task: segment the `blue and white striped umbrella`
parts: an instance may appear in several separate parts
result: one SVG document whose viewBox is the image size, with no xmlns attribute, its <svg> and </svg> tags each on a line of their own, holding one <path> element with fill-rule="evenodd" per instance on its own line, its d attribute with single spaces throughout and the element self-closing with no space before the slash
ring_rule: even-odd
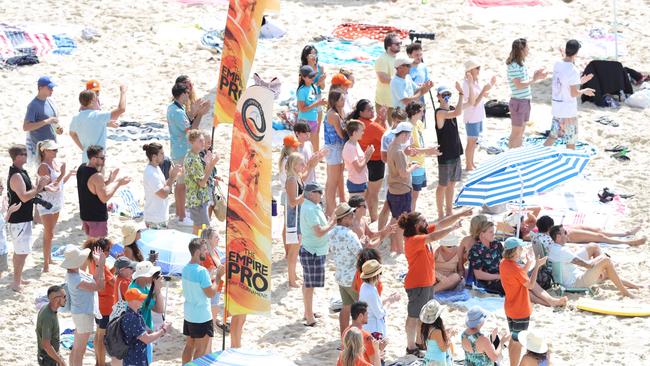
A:
<svg viewBox="0 0 650 366">
<path fill-rule="evenodd" d="M 514 201 L 522 201 L 523 197 L 535 195 L 552 188 L 581 173 L 589 161 L 589 155 L 571 150 L 540 146 L 531 146 L 512 149 L 498 155 L 492 159 L 480 164 L 479 168 L 471 174 L 456 198 L 455 205 L 466 206 L 491 206 Z"/>
</svg>

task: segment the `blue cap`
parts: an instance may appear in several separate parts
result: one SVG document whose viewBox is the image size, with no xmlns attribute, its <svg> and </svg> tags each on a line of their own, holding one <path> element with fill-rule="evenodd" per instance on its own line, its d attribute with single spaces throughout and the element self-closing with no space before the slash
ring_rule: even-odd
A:
<svg viewBox="0 0 650 366">
<path fill-rule="evenodd" d="M 444 93 L 450 93 L 451 95 L 452 91 L 449 88 L 443 85 L 440 85 L 436 90 L 438 95 L 442 95 Z"/>
<path fill-rule="evenodd" d="M 38 83 L 38 87 L 41 87 L 46 86 L 50 88 L 54 88 L 56 85 L 51 79 L 49 76 L 41 76 L 38 80 L 37 85 Z"/>
<path fill-rule="evenodd" d="M 504 243 L 504 247 L 506 250 L 513 249 L 517 247 L 523 247 L 527 245 L 527 243 L 520 239 L 515 237 L 511 237 L 507 239 L 506 239 Z"/>
</svg>

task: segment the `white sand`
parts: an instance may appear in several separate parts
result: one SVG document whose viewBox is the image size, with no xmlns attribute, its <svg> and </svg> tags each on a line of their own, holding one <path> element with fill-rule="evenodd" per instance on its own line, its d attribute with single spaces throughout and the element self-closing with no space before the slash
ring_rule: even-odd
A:
<svg viewBox="0 0 650 366">
<path fill-rule="evenodd" d="M 96 42 L 79 41 L 79 49 L 71 56 L 48 56 L 39 65 L 0 72 L 0 114 L 4 119 L 0 144 L 0 172 L 6 174 L 10 161 L 5 152 L 11 143 L 25 141 L 21 128 L 26 106 L 36 92 L 35 81 L 39 75 L 50 74 L 59 85 L 53 95 L 65 128 L 78 109 L 77 95 L 87 79 L 96 78 L 103 83 L 101 98 L 105 110 L 117 103 L 119 82 L 129 84 L 126 120 L 164 120 L 173 80 L 179 74 L 189 74 L 201 96 L 216 86 L 218 58 L 198 48 L 199 39 L 192 26 L 208 16 L 223 17 L 225 6 L 184 7 L 174 2 L 135 1 L 82 2 L 67 0 L 52 2 L 40 0 L 18 2 L 2 1 L 3 22 L 19 24 L 46 18 L 50 26 L 81 28 L 93 25 L 103 36 Z M 539 12 L 534 9 L 510 14 L 508 21 L 478 9 L 470 9 L 464 1 L 431 1 L 423 6 L 419 0 L 384 1 L 282 1 L 282 12 L 274 17 L 289 30 L 281 41 L 263 42 L 253 69 L 265 77 L 280 76 L 286 88 L 294 88 L 301 49 L 314 35 L 329 34 L 335 25 L 348 21 L 396 25 L 420 31 L 436 32 L 437 40 L 424 42 L 425 57 L 434 81 L 449 83 L 462 77 L 462 64 L 469 55 L 481 59 L 483 78 L 496 74 L 500 80 L 490 96 L 504 100 L 509 98 L 504 61 L 514 37 L 528 37 L 531 52 L 528 63 L 531 70 L 542 66 L 550 69 L 559 56 L 556 48 L 569 38 L 583 35 L 594 25 L 608 23 L 613 15 L 608 2 L 575 1 Z M 333 266 L 329 264 L 326 288 L 316 291 L 316 309 L 325 316 L 317 328 L 303 327 L 301 291 L 288 289 L 281 241 L 274 246 L 272 315 L 249 317 L 243 343 L 274 350 L 302 365 L 334 364 L 337 356 L 338 317 L 327 313 L 329 299 L 339 294 L 333 277 Z M 648 365 L 648 319 L 620 318 L 585 313 L 571 308 L 557 312 L 535 305 L 531 327 L 551 336 L 554 363 L 577 365 Z M 637 196 L 627 201 L 629 215 L 608 228 L 642 226 L 641 235 L 649 235 L 647 202 L 649 198 L 646 168 L 650 162 L 649 137 L 646 126 L 650 113 L 625 107 L 611 112 L 586 104 L 580 108 L 580 138 L 600 148 L 621 144 L 632 147 L 631 163 L 619 163 L 603 152 L 593 158 L 586 171 L 593 177 L 600 177 Z M 64 271 L 55 264 L 51 273 L 41 274 L 41 226 L 36 229 L 35 251 L 28 260 L 24 276 L 34 282 L 20 295 L 8 289 L 10 275 L 0 280 L 0 365 L 36 365 L 35 316 L 34 299 L 50 285 L 62 283 Z M 649 14 L 647 1 L 618 2 L 620 29 L 626 37 L 628 55 L 621 61 L 635 69 L 649 70 L 646 27 Z M 384 276 L 385 293 L 400 292 L 403 300 L 388 309 L 388 336 L 391 340 L 385 357 L 390 361 L 404 355 L 405 344 L 404 327 L 406 296 L 395 276 L 406 269 L 405 258 L 384 256 L 387 266 Z M 179 283 L 174 285 L 169 294 L 168 318 L 175 328 L 159 345 L 154 357 L 159 365 L 178 365 L 184 340 L 181 334 L 183 314 Z M 132 190 L 142 195 L 141 178 L 146 159 L 139 143 L 116 143 L 109 140 L 107 165 L 133 177 Z M 645 283 L 650 281 L 648 246 L 638 248 L 609 250 L 623 277 Z M 77 206 L 75 179 L 66 186 L 66 204 L 55 233 L 54 245 L 83 241 Z M 539 130 L 547 129 L 550 121 L 550 81 L 535 85 L 532 118 Z M 357 98 L 374 96 L 375 77 L 371 67 L 353 67 L 358 81 L 352 93 Z M 429 188 L 422 193 L 419 207 L 432 220 L 435 215 L 434 189 L 436 170 L 434 161 L 428 163 Z M 70 166 L 79 164 L 79 152 L 66 134 L 58 157 Z M 223 153 L 219 168 L 223 174 L 228 161 L 229 141 L 230 127 L 218 127 L 216 138 Z M 488 120 L 485 126 L 488 139 L 507 135 L 510 120 Z M 455 308 L 443 316 L 449 326 L 460 327 L 465 313 Z M 591 121 L 605 113 L 621 124 L 619 128 L 605 127 Z M 612 285 L 605 285 L 596 297 L 616 300 L 620 299 Z M 650 289 L 637 290 L 638 300 L 620 300 L 624 303 L 650 303 Z M 120 218 L 110 217 L 110 232 L 119 234 Z M 93 353 L 87 353 L 84 365 L 94 365 Z M 477 153 L 477 162 L 487 158 L 484 152 Z M 535 23 L 525 22 L 534 12 Z M 506 327 L 504 319 L 498 319 L 499 327 Z M 222 338 L 214 338 L 216 351 Z M 324 180 L 324 166 L 320 166 L 320 177 Z M 577 61 L 582 68 L 588 60 Z M 570 305 L 579 297 L 571 295 Z M 331 77 L 335 68 L 326 68 Z M 204 128 L 210 127 L 206 118 Z"/>
</svg>

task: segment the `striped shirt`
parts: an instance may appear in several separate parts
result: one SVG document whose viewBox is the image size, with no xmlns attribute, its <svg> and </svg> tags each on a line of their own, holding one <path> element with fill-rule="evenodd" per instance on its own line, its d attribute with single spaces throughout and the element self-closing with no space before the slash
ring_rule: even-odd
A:
<svg viewBox="0 0 650 366">
<path fill-rule="evenodd" d="M 524 65 L 520 65 L 516 62 L 511 62 L 513 63 L 509 64 L 507 70 L 509 86 L 510 86 L 512 94 L 512 98 L 521 99 L 532 99 L 531 87 L 530 86 L 520 89 L 516 88 L 513 80 L 517 78 L 522 82 L 529 82 L 528 68 Z"/>
</svg>

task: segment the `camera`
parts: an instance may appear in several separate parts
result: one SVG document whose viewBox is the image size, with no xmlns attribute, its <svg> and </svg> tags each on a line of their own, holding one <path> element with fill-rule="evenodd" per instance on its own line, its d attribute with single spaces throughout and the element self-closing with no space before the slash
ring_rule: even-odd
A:
<svg viewBox="0 0 650 366">
<path fill-rule="evenodd" d="M 40 194 L 39 194 L 34 197 L 33 202 L 35 204 L 41 205 L 42 206 L 46 209 L 48 209 L 48 210 L 52 208 L 53 204 L 49 202 L 42 199 Z"/>
<path fill-rule="evenodd" d="M 435 40 L 435 33 L 424 33 L 416 32 L 410 29 L 409 34 L 409 39 L 413 42 L 415 38 L 415 42 L 419 42 L 420 39 L 424 39 Z"/>
</svg>

